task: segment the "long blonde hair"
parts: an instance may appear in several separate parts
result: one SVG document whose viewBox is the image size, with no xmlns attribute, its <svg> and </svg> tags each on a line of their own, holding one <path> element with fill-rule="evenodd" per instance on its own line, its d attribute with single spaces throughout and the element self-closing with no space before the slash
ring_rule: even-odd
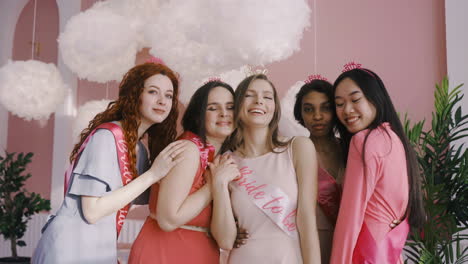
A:
<svg viewBox="0 0 468 264">
<path fill-rule="evenodd" d="M 243 145 L 244 141 L 243 137 L 244 129 L 244 125 L 240 117 L 240 112 L 243 106 L 246 92 L 252 83 L 256 80 L 264 80 L 268 82 L 271 86 L 273 90 L 273 94 L 275 105 L 275 109 L 272 120 L 269 125 L 268 137 L 269 141 L 269 146 L 273 152 L 278 152 L 274 150 L 279 147 L 285 147 L 289 144 L 290 140 L 286 141 L 279 140 L 278 130 L 279 132 L 278 126 L 281 115 L 281 111 L 280 102 L 275 87 L 265 74 L 256 74 L 245 78 L 238 86 L 235 92 L 234 102 L 234 123 L 236 127 L 234 131 L 229 138 L 226 145 L 228 150 L 234 151 Z"/>
</svg>

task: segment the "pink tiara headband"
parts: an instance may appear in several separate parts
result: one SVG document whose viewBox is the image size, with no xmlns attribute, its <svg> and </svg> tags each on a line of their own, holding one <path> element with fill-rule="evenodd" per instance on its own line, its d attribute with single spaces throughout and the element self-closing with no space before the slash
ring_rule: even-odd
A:
<svg viewBox="0 0 468 264">
<path fill-rule="evenodd" d="M 152 57 L 144 62 L 149 63 L 160 64 L 165 65 L 164 61 L 160 58 L 152 56 Z"/>
<path fill-rule="evenodd" d="M 343 67 L 342 73 L 356 69 L 359 69 L 364 71 L 371 75 L 373 77 L 375 77 L 373 73 L 366 69 L 361 67 L 362 65 L 362 64 L 352 61 L 348 63 L 346 63 Z"/>
<path fill-rule="evenodd" d="M 324 77 L 319 74 L 312 74 L 314 75 L 309 75 L 305 81 L 303 81 L 307 84 L 311 83 L 314 80 L 319 80 L 328 81 L 328 79 Z"/>
<path fill-rule="evenodd" d="M 217 77 L 209 77 L 207 81 L 204 82 L 204 84 L 206 84 L 212 82 L 223 82 L 221 78 Z"/>
</svg>

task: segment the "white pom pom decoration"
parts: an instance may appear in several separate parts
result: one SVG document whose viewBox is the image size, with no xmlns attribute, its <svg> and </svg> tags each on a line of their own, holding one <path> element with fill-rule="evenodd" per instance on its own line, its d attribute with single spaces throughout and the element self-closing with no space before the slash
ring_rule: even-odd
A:
<svg viewBox="0 0 468 264">
<path fill-rule="evenodd" d="M 67 23 L 64 32 L 59 35 L 59 48 L 65 64 L 81 78 L 87 79 L 91 81 L 104 82 L 115 80 L 120 81 L 125 73 L 134 66 L 136 55 L 141 37 L 138 33 L 137 26 L 126 17 L 116 14 L 106 8 L 90 9 L 71 18 Z"/>
<path fill-rule="evenodd" d="M 136 1 L 120 0 L 108 0 L 106 1 L 99 1 L 94 4 L 91 9 L 98 10 L 103 9 L 107 9 L 119 15 L 124 16 L 131 19 L 135 21 L 145 21 L 143 22 L 151 21 L 154 17 L 158 15 L 159 6 L 163 3 L 167 3 L 169 0 L 140 0 Z"/>
<path fill-rule="evenodd" d="M 305 0 L 271 0 L 267 2 L 246 0 L 174 0 L 161 5 L 159 15 L 155 17 L 153 23 L 147 23 L 145 30 L 145 37 L 151 44 L 150 53 L 161 58 L 171 67 L 180 73 L 182 77 L 180 100 L 186 102 L 197 87 L 196 81 L 249 64 L 254 65 L 262 65 L 287 58 L 299 49 L 299 44 L 304 29 L 309 25 L 310 15 L 310 10 Z"/>
<path fill-rule="evenodd" d="M 112 100 L 94 100 L 88 102 L 84 104 L 79 108 L 73 124 L 73 138 L 76 142 L 79 140 L 79 136 L 84 129 L 88 127 L 90 121 L 98 114 L 106 110 L 108 105 Z"/>
<path fill-rule="evenodd" d="M 136 1 L 120 0 L 109 0 L 105 1 L 101 1 L 97 2 L 93 5 L 92 9 L 97 10 L 106 9 L 114 13 L 125 17 L 130 25 L 131 23 L 135 30 L 140 35 L 138 40 L 140 48 L 148 47 L 148 44 L 144 42 L 142 30 L 145 24 L 153 21 L 156 16 L 158 16 L 159 8 L 162 3 L 168 2 L 168 0 L 140 0 Z"/>
<path fill-rule="evenodd" d="M 65 96 L 69 89 L 63 80 L 56 66 L 51 63 L 45 63 L 34 60 L 26 61 L 10 61 L 0 69 L 0 102 L 9 112 L 26 120 L 32 120 L 30 119 L 41 120 L 48 119 L 51 113 L 55 112 L 56 108 L 64 102 Z"/>
<path fill-rule="evenodd" d="M 299 50 L 299 45 L 304 29 L 309 26 L 310 16 L 310 9 L 306 1 L 302 0 L 273 0 L 265 1 L 239 0 L 235 1 L 225 0 L 205 0 L 206 4 L 214 7 L 211 14 L 207 14 L 207 23 L 204 23 L 204 30 L 218 34 L 208 34 L 207 39 L 208 43 L 213 42 L 217 43 L 222 47 L 224 52 L 228 54 L 234 54 L 247 61 L 243 64 L 262 65 L 288 58 L 294 52 Z M 221 36 L 222 41 L 216 41 Z"/>
<path fill-rule="evenodd" d="M 302 136 L 309 137 L 310 133 L 307 129 L 297 122 L 294 116 L 294 106 L 296 99 L 296 95 L 299 91 L 301 87 L 305 84 L 303 81 L 298 81 L 289 89 L 284 97 L 281 101 L 281 118 L 279 124 L 279 133 L 284 136 L 290 137 L 295 136 Z"/>
<path fill-rule="evenodd" d="M 124 73 L 134 65 L 135 57 L 138 50 L 145 46 L 151 48 L 150 53 L 163 59 L 167 65 L 179 73 L 182 79 L 180 98 L 181 102 L 187 102 L 200 82 L 205 78 L 236 69 L 244 65 L 263 65 L 288 58 L 299 49 L 299 43 L 305 28 L 310 24 L 310 9 L 306 0 L 271 0 L 267 2 L 246 0 L 141 0 L 137 1 L 117 0 L 109 0 L 96 3 L 92 8 L 71 18 L 59 38 L 60 50 L 66 65 L 81 78 L 99 82 L 114 80 L 120 81 Z"/>
</svg>

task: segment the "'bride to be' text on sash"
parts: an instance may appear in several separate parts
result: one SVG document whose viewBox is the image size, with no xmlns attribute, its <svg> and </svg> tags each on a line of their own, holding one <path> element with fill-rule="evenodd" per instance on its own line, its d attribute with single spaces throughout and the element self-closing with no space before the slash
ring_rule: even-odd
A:
<svg viewBox="0 0 468 264">
<path fill-rule="evenodd" d="M 279 187 L 267 183 L 263 183 L 257 179 L 255 179 L 255 175 L 253 170 L 246 166 L 240 168 L 241 176 L 233 181 L 234 186 L 245 192 L 253 203 L 264 213 L 281 229 L 293 238 L 298 238 L 296 224 L 297 202 L 290 199 L 287 194 L 282 191 Z"/>
</svg>

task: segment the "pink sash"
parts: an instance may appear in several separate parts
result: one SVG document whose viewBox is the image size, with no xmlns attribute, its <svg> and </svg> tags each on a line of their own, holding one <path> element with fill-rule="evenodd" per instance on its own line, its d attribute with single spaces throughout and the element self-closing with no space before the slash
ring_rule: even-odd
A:
<svg viewBox="0 0 468 264">
<path fill-rule="evenodd" d="M 318 171 L 318 195 L 317 199 L 319 205 L 329 220 L 335 225 L 337 219 L 341 197 L 341 190 L 340 186 L 336 181 L 325 169 L 319 168 Z"/>
<path fill-rule="evenodd" d="M 201 169 L 204 171 L 208 165 L 208 163 L 213 161 L 215 152 L 215 150 L 214 146 L 208 143 L 204 144 L 199 136 L 189 131 L 186 131 L 178 138 L 188 140 L 196 144 L 199 150 L 200 154 Z"/>
<path fill-rule="evenodd" d="M 283 231 L 290 236 L 297 239 L 298 236 L 296 224 L 297 202 L 290 199 L 287 194 L 283 192 L 280 188 L 271 184 L 261 182 L 261 180 L 255 179 L 254 171 L 247 166 L 245 166 L 240 169 L 241 175 L 240 177 L 232 181 L 235 188 L 239 188 L 241 191 L 245 192 L 250 199 L 257 207 L 261 211 L 267 216 Z"/>
<path fill-rule="evenodd" d="M 383 240 L 377 244 L 371 234 L 366 224 L 364 223 L 353 253 L 353 264 L 395 264 L 399 262 L 402 250 L 405 244 L 410 227 L 407 220 L 404 220 L 397 226 L 388 232 Z"/>
<path fill-rule="evenodd" d="M 79 156 L 89 141 L 92 135 L 99 129 L 108 129 L 113 133 L 116 144 L 117 153 L 122 180 L 123 187 L 127 184 L 133 179 L 133 175 L 130 169 L 129 164 L 128 151 L 127 144 L 124 138 L 123 132 L 120 126 L 113 123 L 103 123 L 91 132 L 81 146 L 77 154 L 77 158 Z M 118 210 L 116 216 L 116 226 L 117 238 L 119 235 L 130 207 L 130 204 L 129 204 Z M 76 158 L 74 159 L 70 165 L 65 174 L 64 183 L 64 195 L 66 195 L 70 182 L 70 178 L 73 170 L 75 166 Z"/>
</svg>

